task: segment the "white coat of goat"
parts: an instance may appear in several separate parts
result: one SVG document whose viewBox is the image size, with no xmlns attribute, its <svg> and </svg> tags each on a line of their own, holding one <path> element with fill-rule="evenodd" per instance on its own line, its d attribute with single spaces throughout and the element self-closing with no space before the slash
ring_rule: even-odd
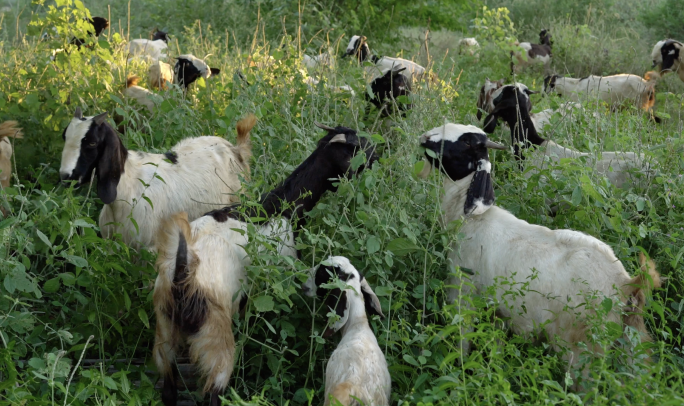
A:
<svg viewBox="0 0 684 406">
<path fill-rule="evenodd" d="M 148 71 L 148 83 L 150 88 L 157 89 L 167 89 L 167 83 L 173 83 L 174 77 L 173 68 L 168 64 L 164 62 L 160 61 L 156 61 L 149 66 Z"/>
<path fill-rule="evenodd" d="M 502 296 L 508 285 L 496 288 L 499 314 L 508 319 L 508 324 L 514 333 L 528 335 L 545 332 L 557 350 L 561 344 L 569 344 L 571 351 L 564 356 L 571 365 L 579 360 L 581 349 L 577 344 L 588 339 L 589 327 L 585 319 L 590 311 L 583 306 L 588 300 L 595 306 L 606 296 L 624 305 L 625 314 L 620 314 L 621 306 L 616 306 L 606 316 L 606 320 L 634 328 L 644 341 L 651 341 L 641 314 L 645 301 L 645 295 L 652 287 L 660 287 L 660 279 L 653 263 L 642 260 L 644 275 L 631 277 L 608 245 L 593 237 L 573 230 L 552 230 L 546 227 L 531 224 L 494 205 L 494 194 L 488 148 L 505 148 L 488 140 L 484 132 L 476 127 L 450 124 L 425 132 L 420 139 L 421 145 L 435 154 L 426 154 L 429 166 L 439 168 L 445 175 L 442 208 L 445 214 L 445 224 L 457 220 L 464 220 L 459 232 L 462 237 L 448 256 L 452 266 L 471 271 L 470 281 L 474 287 L 462 281 L 467 277 L 454 276 L 448 285 L 460 286 L 450 290 L 449 297 L 463 308 L 469 308 L 463 298 L 497 284 L 497 279 L 508 278 L 526 286 L 524 294 Z M 464 358 L 469 349 L 469 342 L 464 338 L 461 343 Z"/>
<path fill-rule="evenodd" d="M 331 405 L 334 398 L 344 406 L 355 404 L 355 399 L 368 406 L 389 406 L 391 398 L 391 379 L 385 357 L 369 324 L 367 314 L 374 314 L 384 318 L 379 301 L 365 278 L 345 257 L 334 256 L 312 270 L 309 278 L 302 286 L 302 291 L 306 296 L 325 298 L 324 309 L 326 313 L 330 310 L 335 311 L 339 319 L 325 331 L 324 337 L 328 337 L 337 331 L 341 331 L 341 339 L 337 347 L 330 357 L 325 372 L 325 405 Z M 323 284 L 333 282 L 337 277 L 349 286 L 343 292 L 338 289 L 326 290 L 319 287 Z"/>
<path fill-rule="evenodd" d="M 480 48 L 478 41 L 474 38 L 464 38 L 458 41 L 458 54 L 467 54 L 473 56 L 477 54 Z"/>
<path fill-rule="evenodd" d="M 132 99 L 147 108 L 150 113 L 154 112 L 155 106 L 155 100 L 157 103 L 161 102 L 161 97 L 147 89 L 138 86 L 140 78 L 137 76 L 132 76 L 127 79 L 126 88 L 123 93 L 127 98 Z"/>
<path fill-rule="evenodd" d="M 138 151 L 128 151 L 114 129 L 106 121 L 106 113 L 91 117 L 84 117 L 78 107 L 75 116 L 62 134 L 65 141 L 59 176 L 65 181 L 77 181 L 79 186 L 90 182 L 94 169 L 97 177 L 97 195 L 105 204 L 100 214 L 99 225 L 104 238 L 111 238 L 120 232 L 124 242 L 135 247 L 152 248 L 155 235 L 162 220 L 179 211 L 186 211 L 191 219 L 196 218 L 210 210 L 238 200 L 236 194 L 241 188 L 240 176 L 247 178 L 249 174 L 249 160 L 251 153 L 249 134 L 257 119 L 252 114 L 237 123 L 237 147 L 221 137 L 207 136 L 183 139 L 166 154 L 155 154 Z"/>
</svg>

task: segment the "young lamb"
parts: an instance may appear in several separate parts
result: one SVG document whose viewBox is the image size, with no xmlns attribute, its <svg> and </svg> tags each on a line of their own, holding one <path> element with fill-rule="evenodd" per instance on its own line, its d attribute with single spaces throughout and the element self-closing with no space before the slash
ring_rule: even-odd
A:
<svg viewBox="0 0 684 406">
<path fill-rule="evenodd" d="M 148 71 L 148 83 L 150 88 L 157 89 L 167 89 L 167 83 L 173 83 L 174 77 L 173 68 L 168 64 L 164 62 L 160 61 L 156 61 L 149 66 Z"/>
<path fill-rule="evenodd" d="M 668 72 L 672 71 L 676 71 L 680 79 L 684 82 L 684 53 L 682 53 L 684 46 L 681 42 L 670 39 L 659 41 L 654 47 L 652 52 L 653 68 L 660 64 L 660 74 L 663 75 Z"/>
<path fill-rule="evenodd" d="M 328 337 L 341 329 L 341 339 L 337 347 L 330 357 L 326 367 L 324 405 L 331 405 L 334 399 L 343 405 L 357 405 L 358 400 L 369 406 L 390 405 L 391 380 L 385 357 L 368 322 L 367 314 L 384 318 L 379 301 L 365 278 L 345 257 L 333 256 L 311 271 L 310 277 L 302 286 L 302 292 L 309 297 L 317 297 L 324 301 L 324 311 L 333 310 L 340 319 L 327 329 L 322 337 Z M 331 283 L 335 278 L 344 281 L 349 287 L 343 291 L 337 288 L 330 290 L 322 289 L 321 285 Z"/>
<path fill-rule="evenodd" d="M 186 54 L 178 57 L 174 67 L 174 83 L 177 84 L 186 90 L 196 80 L 201 77 L 207 79 L 220 73 L 219 69 L 209 67 L 206 62 L 190 54 Z"/>
<path fill-rule="evenodd" d="M 4 121 L 0 126 L 0 187 L 5 188 L 10 186 L 12 170 L 12 161 L 13 147 L 9 138 L 19 139 L 23 137 L 22 129 L 18 127 L 17 121 Z"/>
<path fill-rule="evenodd" d="M 237 202 L 236 194 L 241 187 L 240 176 L 247 178 L 249 174 L 249 160 L 251 153 L 249 134 L 257 120 L 252 114 L 237 123 L 237 147 L 220 137 L 206 136 L 184 139 L 168 152 L 164 154 L 154 154 L 137 151 L 128 151 L 114 129 L 106 121 L 107 112 L 93 117 L 83 117 L 81 110 L 77 108 L 73 119 L 61 135 L 65 141 L 59 175 L 63 181 L 77 181 L 78 186 L 90 182 L 94 170 L 97 178 L 97 195 L 105 205 L 100 213 L 99 224 L 103 237 L 110 238 L 120 233 L 124 242 L 134 247 L 152 248 L 155 234 L 162 220 L 175 212 L 186 211 L 191 219 L 197 218 L 210 209 L 224 206 L 226 202 Z"/>
<path fill-rule="evenodd" d="M 398 97 L 403 96 L 409 96 L 411 92 L 411 81 L 402 73 L 406 68 L 394 68 L 383 72 L 383 75 L 375 79 L 371 83 L 372 97 L 366 93 L 366 99 L 376 107 L 380 111 L 383 116 L 389 115 L 392 111 Z M 398 109 L 403 112 L 411 108 L 411 104 L 399 104 Z"/>
<path fill-rule="evenodd" d="M 246 302 L 249 283 L 245 269 L 252 262 L 243 248 L 249 243 L 247 234 L 235 230 L 247 230 L 248 218 L 265 217 L 259 228 L 260 234 L 279 239 L 278 250 L 280 254 L 296 257 L 294 232 L 305 224 L 304 212 L 311 210 L 326 191 L 336 191 L 338 178 L 352 175 L 363 170 L 364 165 L 353 171 L 350 163 L 357 151 L 365 152 L 368 166 L 378 159 L 364 138 L 359 138 L 353 130 L 343 127 L 334 128 L 318 125 L 328 131 L 311 155 L 280 185 L 261 198 L 262 211 L 249 207 L 244 215 L 233 206 L 210 212 L 190 223 L 184 213 L 177 214 L 165 223 L 159 233 L 161 237 L 157 246 L 159 253 L 156 266 L 158 273 L 153 297 L 157 322 L 154 351 L 155 362 L 164 380 L 162 399 L 166 406 L 175 405 L 177 397 L 176 369 L 174 365 L 177 348 L 183 337 L 187 337 L 192 362 L 197 364 L 205 380 L 204 391 L 211 393 L 211 405 L 220 405 L 219 396 L 227 386 L 232 373 L 235 349 L 232 328 L 232 317 Z"/>
<path fill-rule="evenodd" d="M 474 38 L 464 38 L 458 41 L 458 54 L 467 54 L 473 56 L 477 54 L 480 48 L 478 41 Z"/>
<path fill-rule="evenodd" d="M 138 76 L 130 76 L 127 80 L 126 88 L 123 93 L 128 98 L 135 100 L 140 104 L 146 107 L 151 114 L 155 108 L 155 100 L 160 100 L 160 96 L 148 90 L 137 85 L 140 79 Z"/>
<path fill-rule="evenodd" d="M 501 278 L 510 278 L 527 286 L 525 295 L 509 295 L 503 298 L 506 287 L 497 288 L 498 313 L 503 316 L 514 333 L 529 335 L 545 332 L 556 350 L 563 344 L 570 345 L 571 352 L 564 355 L 570 367 L 579 360 L 581 350 L 577 343 L 588 340 L 589 328 L 584 320 L 592 306 L 585 307 L 588 297 L 598 292 L 599 297 L 608 297 L 620 302 L 627 314 L 621 316 L 618 305 L 606 316 L 606 320 L 630 327 L 640 335 L 643 342 L 651 339 L 645 327 L 641 313 L 645 302 L 645 293 L 660 286 L 660 279 L 652 261 L 644 268 L 645 274 L 631 277 L 608 245 L 593 237 L 573 230 L 554 230 L 529 223 L 494 205 L 495 200 L 488 148 L 501 149 L 505 148 L 488 140 L 484 132 L 477 127 L 452 124 L 447 124 L 426 132 L 420 138 L 420 145 L 433 153 L 425 155 L 430 166 L 439 168 L 445 174 L 442 206 L 445 224 L 455 220 L 464 219 L 458 234 L 464 236 L 453 247 L 449 255 L 450 267 L 471 270 L 473 276 L 454 276 L 448 284 L 460 287 L 450 290 L 449 298 L 462 308 L 469 307 L 463 298 L 483 291 Z M 461 345 L 464 359 L 469 350 L 469 342 L 462 338 Z M 463 281 L 468 279 L 474 287 Z M 591 304 L 598 305 L 594 299 Z"/>
<path fill-rule="evenodd" d="M 156 62 L 167 58 L 168 42 L 169 38 L 167 33 L 159 30 L 155 28 L 152 39 L 134 39 L 130 41 L 127 48 L 129 56 L 129 62 L 134 58 L 140 58 L 152 62 Z"/>
<path fill-rule="evenodd" d="M 578 102 L 582 99 L 599 99 L 606 102 L 613 107 L 618 107 L 626 101 L 634 103 L 636 107 L 651 114 L 655 99 L 655 85 L 660 76 L 655 72 L 648 72 L 644 78 L 630 74 L 621 74 L 603 77 L 593 75 L 579 79 L 569 78 L 556 75 L 548 76 L 544 79 L 544 92 L 549 93 L 554 92 L 567 98 L 572 101 Z M 660 120 L 654 117 L 656 121 Z"/>
<path fill-rule="evenodd" d="M 502 87 L 500 94 L 494 99 L 494 109 L 485 120 L 486 125 L 484 131 L 490 133 L 494 131 L 497 118 L 503 119 L 511 129 L 511 139 L 514 146 L 515 154 L 518 159 L 525 159 L 519 147 L 529 148 L 534 145 L 540 148 L 540 152 L 532 155 L 531 164 L 539 169 L 546 165 L 546 158 L 554 162 L 559 162 L 563 158 L 574 158 L 587 157 L 589 164 L 593 165 L 598 173 L 607 177 L 612 184 L 619 188 L 625 185 L 632 184 L 632 172 L 639 172 L 647 176 L 651 171 L 650 167 L 643 154 L 639 154 L 632 152 L 602 152 L 600 160 L 595 159 L 593 154 L 583 153 L 561 146 L 554 142 L 540 137 L 529 113 L 529 98 L 526 93 L 511 85 Z M 531 176 L 534 172 L 528 171 L 525 176 Z"/>
<path fill-rule="evenodd" d="M 511 72 L 512 76 L 518 70 L 517 67 L 525 67 L 534 64 L 543 64 L 546 71 L 549 67 L 552 56 L 552 47 L 551 34 L 545 29 L 540 32 L 540 44 L 532 44 L 528 42 L 517 43 L 515 44 L 522 49 L 518 51 L 511 51 Z"/>
<path fill-rule="evenodd" d="M 396 58 L 384 56 L 380 57 L 371 54 L 365 36 L 359 36 L 355 35 L 351 39 L 344 55 L 343 58 L 352 55 L 356 56 L 359 62 L 370 61 L 376 65 L 369 68 L 369 72 L 372 78 L 384 75 L 389 70 L 394 70 L 398 68 L 405 68 L 408 78 L 412 81 L 417 81 L 422 79 L 426 72 L 426 69 L 417 63 L 401 58 Z"/>
</svg>

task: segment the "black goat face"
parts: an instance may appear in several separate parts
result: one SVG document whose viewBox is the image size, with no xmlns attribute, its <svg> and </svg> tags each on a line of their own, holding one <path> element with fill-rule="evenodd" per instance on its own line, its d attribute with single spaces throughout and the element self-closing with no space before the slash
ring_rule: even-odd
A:
<svg viewBox="0 0 684 406">
<path fill-rule="evenodd" d="M 179 56 L 174 66 L 174 82 L 185 89 L 195 81 L 201 77 L 207 78 L 220 73 L 220 69 L 211 68 L 201 59 L 195 57 L 192 55 L 188 54 Z"/>
<path fill-rule="evenodd" d="M 543 88 L 545 93 L 550 93 L 555 90 L 555 86 L 557 78 L 561 77 L 557 75 L 552 75 L 550 76 L 546 76 L 544 79 L 544 83 Z"/>
<path fill-rule="evenodd" d="M 359 137 L 356 131 L 346 127 L 339 126 L 335 128 L 317 124 L 321 128 L 326 129 L 329 133 L 318 142 L 318 149 L 324 148 L 325 154 L 321 154 L 320 157 L 325 160 L 327 164 L 332 164 L 337 166 L 337 172 L 349 176 L 359 175 L 366 167 L 370 167 L 379 159 L 374 147 L 365 137 Z M 365 152 L 365 163 L 353 170 L 351 162 L 355 155 L 361 151 Z"/>
<path fill-rule="evenodd" d="M 540 44 L 552 46 L 553 42 L 552 41 L 552 37 L 549 31 L 545 29 L 543 29 L 540 33 L 539 38 L 540 36 Z"/>
<path fill-rule="evenodd" d="M 371 102 L 378 110 L 382 110 L 382 115 L 389 115 L 392 107 L 397 98 L 401 96 L 409 96 L 411 92 L 411 82 L 402 72 L 407 68 L 401 68 L 393 70 L 389 70 L 380 77 L 374 79 L 370 86 L 373 93 L 372 99 L 367 95 Z M 399 109 L 403 111 L 407 110 L 411 108 L 411 104 L 400 104 Z"/>
<path fill-rule="evenodd" d="M 368 45 L 366 42 L 366 36 L 358 36 L 356 35 L 351 38 L 343 58 L 348 56 L 355 55 L 360 62 L 366 61 L 370 54 L 370 50 Z"/>
<path fill-rule="evenodd" d="M 665 71 L 670 70 L 673 68 L 675 61 L 679 60 L 680 52 L 684 47 L 681 43 L 672 40 L 668 40 L 661 48 L 662 63 L 661 67 L 661 71 Z"/>
<path fill-rule="evenodd" d="M 167 45 L 169 40 L 168 33 L 155 29 L 155 31 L 152 36 L 152 40 L 154 41 L 159 40 L 163 40 Z"/>
</svg>

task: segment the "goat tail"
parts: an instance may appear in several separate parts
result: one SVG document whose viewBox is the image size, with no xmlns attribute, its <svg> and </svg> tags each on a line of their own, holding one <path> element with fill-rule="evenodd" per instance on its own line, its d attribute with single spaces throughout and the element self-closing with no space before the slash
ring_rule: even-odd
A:
<svg viewBox="0 0 684 406">
<path fill-rule="evenodd" d="M 18 126 L 18 122 L 13 120 L 9 120 L 11 121 L 6 121 L 0 124 L 0 140 L 6 137 L 17 138 L 23 138 L 23 134 L 22 129 Z"/>
<path fill-rule="evenodd" d="M 252 153 L 251 151 L 252 149 L 250 137 L 250 133 L 253 128 L 256 124 L 257 118 L 252 112 L 244 118 L 238 121 L 236 127 L 238 135 L 237 138 L 237 145 L 243 153 L 243 157 L 247 158 L 251 157 Z"/>
<path fill-rule="evenodd" d="M 653 289 L 661 288 L 662 281 L 660 276 L 652 259 L 646 257 L 643 253 L 639 253 L 639 260 L 642 273 L 633 278 L 626 284 L 622 288 L 627 300 L 624 310 L 623 323 L 634 328 L 642 334 L 642 339 L 646 341 L 652 341 L 648 333 L 643 318 L 642 311 L 645 305 L 647 295 Z"/>
<path fill-rule="evenodd" d="M 134 75 L 129 77 L 128 76 L 126 83 L 126 88 L 129 88 L 133 86 L 137 86 L 139 81 L 140 81 L 140 77 L 136 75 Z"/>
</svg>

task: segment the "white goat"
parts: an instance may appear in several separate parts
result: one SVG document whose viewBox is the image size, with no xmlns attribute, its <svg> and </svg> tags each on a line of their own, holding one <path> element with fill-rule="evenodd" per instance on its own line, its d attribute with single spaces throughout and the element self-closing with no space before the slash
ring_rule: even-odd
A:
<svg viewBox="0 0 684 406">
<path fill-rule="evenodd" d="M 154 112 L 155 106 L 155 102 L 161 102 L 161 97 L 153 92 L 137 85 L 140 79 L 138 76 L 132 76 L 127 79 L 126 89 L 123 92 L 126 97 L 134 100 L 147 108 L 150 113 Z"/>
<path fill-rule="evenodd" d="M 502 118 L 508 125 L 511 130 L 511 137 L 517 158 L 524 158 L 519 146 L 528 147 L 535 145 L 539 147 L 539 153 L 534 153 L 530 161 L 534 167 L 543 168 L 547 159 L 557 163 L 563 158 L 575 158 L 586 157 L 599 174 L 606 176 L 611 183 L 617 187 L 633 184 L 632 173 L 639 172 L 647 177 L 652 171 L 644 155 L 631 152 L 602 152 L 600 160 L 595 159 L 593 154 L 579 152 L 559 145 L 552 141 L 546 140 L 538 135 L 537 129 L 529 113 L 529 99 L 528 95 L 513 85 L 508 85 L 501 88 L 501 93 L 493 100 L 494 108 L 490 114 L 485 120 L 486 125 L 484 130 L 489 133 L 493 132 L 497 118 Z M 533 171 L 527 171 L 526 176 L 532 176 Z"/>
<path fill-rule="evenodd" d="M 161 61 L 157 61 L 152 63 L 148 69 L 148 83 L 150 88 L 157 89 L 167 89 L 167 83 L 173 83 L 174 78 L 173 69 L 170 65 Z"/>
<path fill-rule="evenodd" d="M 385 72 L 405 68 L 404 74 L 412 81 L 418 81 L 422 79 L 426 73 L 426 69 L 422 66 L 414 62 L 405 59 L 385 56 L 379 57 L 371 54 L 365 36 L 355 36 L 351 38 L 344 57 L 351 55 L 355 55 L 360 62 L 369 61 L 375 65 L 366 67 L 367 76 L 372 80 L 378 77 L 383 76 Z"/>
<path fill-rule="evenodd" d="M 137 151 L 128 151 L 115 131 L 106 121 L 106 113 L 91 117 L 83 117 L 79 107 L 74 117 L 62 134 L 65 140 L 60 171 L 61 179 L 65 181 L 77 181 L 79 186 L 89 182 L 96 168 L 98 196 L 105 204 L 100 214 L 99 224 L 103 237 L 111 238 L 120 232 L 124 242 L 134 247 L 152 248 L 155 234 L 162 220 L 179 211 L 187 211 L 191 219 L 197 218 L 207 211 L 238 200 L 236 194 L 241 188 L 240 176 L 248 178 L 251 153 L 249 134 L 257 119 L 252 114 L 237 123 L 237 147 L 220 137 L 206 136 L 184 139 L 168 152 L 164 154 L 154 154 Z"/>
<path fill-rule="evenodd" d="M 134 58 L 139 58 L 149 62 L 156 62 L 167 58 L 168 42 L 168 34 L 157 29 L 152 40 L 144 39 L 135 39 L 131 40 L 127 47 L 127 51 L 129 56 L 129 62 Z"/>
<path fill-rule="evenodd" d="M 365 152 L 369 166 L 378 158 L 369 148 L 365 138 L 359 138 L 353 130 L 343 127 L 334 128 L 318 125 L 328 130 L 328 134 L 320 140 L 316 149 L 284 182 L 263 197 L 261 203 L 263 211 L 249 206 L 244 214 L 232 206 L 210 212 L 190 223 L 184 213 L 178 214 L 165 223 L 159 234 L 157 269 L 159 274 L 155 284 L 154 301 L 157 321 L 154 356 L 159 371 L 164 378 L 162 400 L 166 406 L 176 405 L 177 387 L 173 366 L 178 345 L 183 335 L 189 339 L 191 359 L 199 368 L 206 380 L 204 391 L 211 392 L 211 405 L 220 405 L 219 396 L 227 386 L 232 373 L 235 348 L 232 330 L 232 317 L 246 298 L 248 280 L 245 269 L 251 262 L 244 249 L 248 242 L 248 235 L 235 230 L 247 230 L 247 219 L 261 217 L 268 219 L 259 229 L 260 234 L 279 239 L 278 252 L 282 255 L 297 256 L 294 246 L 295 234 L 304 224 L 304 212 L 311 210 L 326 191 L 336 191 L 338 178 L 352 175 L 351 160 L 358 150 Z M 296 223 L 294 232 L 291 221 Z"/>
<path fill-rule="evenodd" d="M 460 287 L 451 289 L 448 297 L 463 308 L 469 308 L 463 298 L 496 284 L 498 279 L 509 278 L 520 284 L 526 284 L 525 294 L 502 296 L 507 287 L 497 287 L 498 313 L 508 319 L 508 324 L 515 334 L 535 335 L 542 328 L 558 351 L 561 344 L 569 344 L 572 352 L 564 354 L 570 365 L 578 361 L 581 351 L 577 344 L 588 339 L 589 328 L 585 319 L 593 305 L 603 297 L 611 298 L 623 304 L 628 315 L 621 315 L 618 306 L 606 315 L 606 320 L 635 328 L 645 342 L 651 339 L 645 327 L 641 313 L 645 302 L 645 292 L 660 285 L 660 279 L 652 261 L 642 267 L 647 274 L 630 277 L 609 246 L 594 237 L 572 230 L 555 230 L 531 224 L 494 205 L 494 194 L 488 148 L 503 149 L 501 145 L 489 141 L 483 131 L 473 126 L 449 124 L 430 130 L 421 136 L 420 144 L 434 153 L 426 154 L 429 165 L 440 168 L 445 175 L 442 208 L 445 214 L 445 224 L 460 219 L 464 221 L 458 233 L 463 236 L 448 255 L 451 265 L 474 273 L 470 278 L 475 290 L 460 276 L 454 276 L 448 284 Z M 464 359 L 469 350 L 469 342 L 464 338 L 461 343 Z M 589 299 L 591 305 L 584 307 Z"/>
<path fill-rule="evenodd" d="M 680 79 L 684 82 L 684 53 L 682 53 L 684 46 L 681 42 L 670 39 L 659 41 L 654 47 L 652 52 L 653 68 L 660 64 L 660 74 L 663 75 L 668 72 L 672 71 L 676 71 Z"/>
<path fill-rule="evenodd" d="M 368 406 L 383 406 L 391 404 L 391 380 L 385 357 L 368 322 L 367 314 L 374 314 L 384 318 L 379 301 L 365 278 L 345 257 L 333 256 L 311 271 L 310 277 L 302 286 L 302 290 L 305 295 L 325 299 L 324 311 L 334 310 L 339 318 L 332 326 L 327 328 L 323 336 L 327 337 L 340 330 L 342 337 L 337 347 L 330 357 L 326 368 L 325 379 L 325 405 L 331 405 L 334 399 L 344 406 L 357 405 L 356 400 Z M 345 282 L 348 286 L 346 290 L 334 289 L 328 291 L 319 287 L 337 278 Z"/>
<path fill-rule="evenodd" d="M 335 61 L 331 51 L 320 54 L 316 56 L 303 55 L 303 58 L 302 62 L 309 72 L 312 72 L 324 67 L 331 69 L 333 69 L 335 65 Z"/>
<path fill-rule="evenodd" d="M 0 126 L 0 187 L 5 188 L 10 186 L 12 170 L 12 163 L 13 147 L 9 138 L 19 139 L 23 137 L 22 129 L 18 127 L 18 123 L 15 121 L 4 121 Z"/>
<path fill-rule="evenodd" d="M 464 38 L 458 41 L 458 54 L 467 54 L 473 56 L 477 54 L 480 48 L 478 41 L 474 38 Z"/>
</svg>

